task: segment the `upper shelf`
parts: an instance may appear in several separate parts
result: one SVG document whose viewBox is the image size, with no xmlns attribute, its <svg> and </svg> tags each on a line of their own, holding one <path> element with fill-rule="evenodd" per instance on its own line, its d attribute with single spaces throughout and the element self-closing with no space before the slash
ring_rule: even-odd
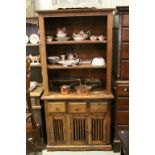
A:
<svg viewBox="0 0 155 155">
<path fill-rule="evenodd" d="M 53 45 L 59 44 L 57 45 L 62 44 L 106 44 L 107 42 L 107 40 L 99 41 L 98 40 L 96 41 L 87 40 L 79 41 L 70 40 L 68 41 L 55 41 L 47 42 L 46 44 L 48 45 L 53 44 L 51 45 L 55 44 Z"/>
</svg>

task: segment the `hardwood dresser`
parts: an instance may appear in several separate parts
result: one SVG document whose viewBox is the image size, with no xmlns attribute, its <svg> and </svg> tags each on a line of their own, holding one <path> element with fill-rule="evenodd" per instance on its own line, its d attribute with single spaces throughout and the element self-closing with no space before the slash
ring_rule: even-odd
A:
<svg viewBox="0 0 155 155">
<path fill-rule="evenodd" d="M 114 26 L 113 41 L 114 45 L 113 48 L 113 65 L 114 85 L 114 89 L 115 101 L 113 109 L 113 133 L 114 131 L 113 140 L 113 150 L 117 152 L 118 151 L 120 151 L 120 142 L 118 136 L 119 131 L 122 130 L 129 130 L 129 7 L 117 7 L 116 9 L 116 13 L 114 19 Z"/>
<path fill-rule="evenodd" d="M 112 56 L 112 43 L 113 9 L 59 9 L 61 10 L 38 11 L 39 21 L 40 43 L 41 64 L 43 76 L 44 93 L 42 97 L 44 101 L 47 138 L 47 151 L 60 150 L 112 150 L 111 137 L 111 100 L 114 98 L 111 90 Z M 94 90 L 91 90 L 90 94 L 80 94 L 74 89 L 66 95 L 62 94 L 59 86 L 56 91 L 56 85 L 53 81 L 64 78 L 72 78 L 74 77 L 79 77 L 83 85 L 87 78 L 92 81 L 100 80 L 100 87 Z M 47 57 L 52 56 L 59 56 L 64 55 L 67 57 L 68 52 L 76 53 L 81 60 L 91 60 L 96 57 L 105 59 L 106 65 L 93 65 L 90 63 L 85 64 L 81 63 L 74 65 L 64 66 L 57 63 L 50 63 L 47 61 Z M 92 35 L 103 35 L 107 37 L 103 40 L 90 40 L 90 38 L 82 40 L 74 40 L 73 34 L 81 32 L 82 29 L 85 33 L 89 30 Z M 67 35 L 70 39 L 64 38 L 66 39 L 59 40 L 57 33 L 58 28 L 61 29 L 65 27 L 67 31 Z M 46 37 L 52 35 L 55 39 L 51 41 L 47 41 Z"/>
</svg>

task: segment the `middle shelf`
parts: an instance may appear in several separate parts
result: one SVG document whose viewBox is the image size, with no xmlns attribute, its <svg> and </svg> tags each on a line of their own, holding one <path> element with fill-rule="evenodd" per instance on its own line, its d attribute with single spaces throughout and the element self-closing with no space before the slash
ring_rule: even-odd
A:
<svg viewBox="0 0 155 155">
<path fill-rule="evenodd" d="M 95 68 L 93 69 L 97 68 L 95 69 L 100 68 L 106 68 L 106 65 L 99 66 L 95 65 L 97 66 L 90 64 L 79 64 L 75 66 L 71 66 L 65 67 L 61 65 L 49 65 L 48 63 L 47 68 L 50 69 L 89 69 L 93 68 L 91 69 Z"/>
</svg>

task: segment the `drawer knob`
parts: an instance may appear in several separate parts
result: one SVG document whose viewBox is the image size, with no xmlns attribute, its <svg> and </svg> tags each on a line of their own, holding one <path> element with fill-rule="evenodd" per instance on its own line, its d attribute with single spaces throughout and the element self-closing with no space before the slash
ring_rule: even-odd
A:
<svg viewBox="0 0 155 155">
<path fill-rule="evenodd" d="M 77 108 L 76 107 L 76 111 L 79 111 L 81 109 Z"/>
<path fill-rule="evenodd" d="M 126 92 L 129 90 L 126 88 L 123 90 Z"/>
<path fill-rule="evenodd" d="M 56 108 L 56 111 L 59 111 L 59 108 Z"/>
</svg>

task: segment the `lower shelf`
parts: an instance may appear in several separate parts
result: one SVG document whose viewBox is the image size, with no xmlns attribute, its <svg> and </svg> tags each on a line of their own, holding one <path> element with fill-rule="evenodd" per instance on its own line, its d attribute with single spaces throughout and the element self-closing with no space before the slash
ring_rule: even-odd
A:
<svg viewBox="0 0 155 155">
<path fill-rule="evenodd" d="M 65 146 L 67 145 L 53 146 L 47 145 L 47 151 L 85 151 L 96 150 L 100 151 L 98 150 L 109 151 L 113 150 L 112 149 L 112 146 L 110 145 L 71 145 Z"/>
</svg>

